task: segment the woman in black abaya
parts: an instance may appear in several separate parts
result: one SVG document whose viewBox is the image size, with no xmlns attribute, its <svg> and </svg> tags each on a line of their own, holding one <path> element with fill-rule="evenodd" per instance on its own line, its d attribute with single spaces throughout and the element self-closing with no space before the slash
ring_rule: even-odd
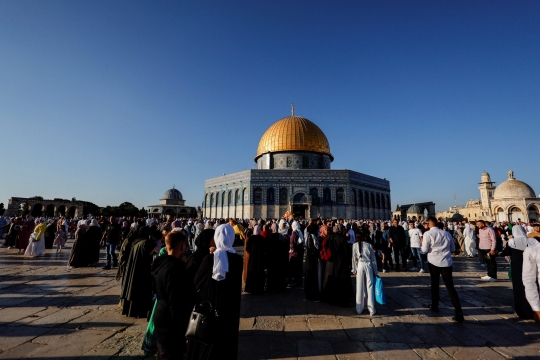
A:
<svg viewBox="0 0 540 360">
<path fill-rule="evenodd" d="M 216 336 L 212 340 L 213 345 L 208 345 L 189 339 L 186 360 L 237 359 L 241 293 L 242 281 L 243 259 L 232 247 L 235 237 L 234 229 L 228 224 L 223 224 L 216 228 L 214 239 L 216 250 L 204 258 L 195 278 L 195 285 L 198 295 L 197 304 L 208 301 L 217 308 L 219 315 L 215 321 Z"/>
<path fill-rule="evenodd" d="M 265 281 L 265 274 L 266 264 L 265 257 L 266 239 L 261 235 L 257 235 L 253 234 L 247 239 L 246 250 L 249 255 L 248 267 L 247 268 L 248 272 L 246 277 L 245 292 L 256 295 L 260 295 L 264 293 Z"/>
<path fill-rule="evenodd" d="M 345 236 L 345 227 L 340 224 L 333 227 L 333 230 L 328 239 L 330 250 L 332 254 L 331 260 L 326 261 L 325 278 L 323 286 L 323 300 L 331 304 L 345 307 L 350 305 L 350 298 L 353 293 L 352 288 L 350 268 L 350 260 L 352 256 L 348 242 Z"/>
<path fill-rule="evenodd" d="M 320 247 L 318 236 L 318 225 L 311 219 L 307 227 L 306 250 L 305 271 L 304 288 L 306 299 L 312 301 L 320 301 L 320 296 L 321 274 L 319 255 Z"/>
<path fill-rule="evenodd" d="M 186 272 L 189 279 L 194 283 L 195 276 L 203 260 L 210 252 L 210 247 L 215 233 L 215 229 L 203 229 L 195 240 L 195 243 L 197 250 L 188 257 L 186 264 Z"/>
</svg>

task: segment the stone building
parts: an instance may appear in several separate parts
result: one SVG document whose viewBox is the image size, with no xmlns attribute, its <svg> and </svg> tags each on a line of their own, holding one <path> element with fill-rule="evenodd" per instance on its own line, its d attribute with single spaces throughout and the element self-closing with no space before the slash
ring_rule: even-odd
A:
<svg viewBox="0 0 540 360">
<path fill-rule="evenodd" d="M 7 208 L 5 214 L 7 216 L 16 216 L 27 210 L 33 216 L 47 216 L 51 217 L 56 216 L 67 216 L 72 218 L 83 214 L 83 203 L 81 202 L 58 199 L 51 200 L 39 198 L 31 198 L 13 197 L 9 199 Z"/>
<path fill-rule="evenodd" d="M 421 221 L 427 219 L 427 217 L 435 215 L 435 203 L 431 202 L 423 202 L 414 204 L 398 205 L 396 209 L 392 214 L 392 218 L 400 220 L 415 220 Z"/>
<path fill-rule="evenodd" d="M 491 180 L 489 173 L 484 172 L 481 177 L 481 183 L 479 183 L 480 199 L 470 199 L 464 207 L 455 206 L 446 211 L 437 214 L 444 218 L 448 218 L 458 214 L 470 220 L 481 220 L 507 222 L 515 222 L 519 219 L 524 222 L 533 221 L 540 219 L 540 199 L 529 185 L 519 180 L 515 179 L 513 171 L 508 171 L 508 179 L 497 186 Z"/>
<path fill-rule="evenodd" d="M 197 211 L 194 207 L 186 206 L 182 195 L 180 191 L 174 188 L 174 185 L 173 188 L 166 191 L 163 196 L 160 200 L 160 204 L 156 205 L 152 205 L 148 206 L 148 213 L 149 217 L 160 217 L 163 215 L 172 215 L 184 218 L 192 218 L 197 217 Z"/>
<path fill-rule="evenodd" d="M 280 218 L 289 210 L 297 216 L 308 218 L 312 217 L 360 219 L 365 218 L 388 219 L 391 213 L 390 187 L 389 181 L 350 170 L 331 170 L 331 163 L 334 159 L 327 138 L 320 128 L 310 120 L 294 115 L 294 107 L 292 116 L 283 118 L 269 127 L 260 140 L 255 158 L 257 169 L 249 170 L 205 180 L 203 210 L 204 216 L 212 218 Z"/>
</svg>

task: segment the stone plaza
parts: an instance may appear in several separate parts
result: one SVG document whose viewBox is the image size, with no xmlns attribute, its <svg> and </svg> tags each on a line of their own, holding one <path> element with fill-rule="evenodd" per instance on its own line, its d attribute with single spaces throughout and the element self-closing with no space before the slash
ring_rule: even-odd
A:
<svg viewBox="0 0 540 360">
<path fill-rule="evenodd" d="M 239 359 L 525 359 L 540 359 L 540 326 L 531 321 L 520 321 L 512 310 L 513 297 L 505 263 L 500 258 L 497 282 L 481 282 L 479 278 L 485 274 L 477 260 L 457 257 L 454 264 L 456 287 L 462 303 L 466 321 L 462 325 L 450 321 L 453 312 L 446 291 L 442 285 L 440 313 L 435 315 L 425 308 L 430 302 L 429 275 L 409 272 L 390 272 L 382 275 L 388 302 L 385 306 L 377 305 L 377 315 L 356 315 L 353 307 L 344 308 L 304 301 L 303 290 L 299 288 L 288 289 L 285 293 L 256 296 L 246 294 L 242 295 L 240 326 Z M 115 271 L 107 271 L 97 267 L 67 269 L 66 265 L 72 240 L 68 241 L 68 249 L 59 255 L 48 249 L 47 255 L 34 259 L 25 258 L 5 248 L 0 249 L 0 359 L 145 359 L 141 344 L 147 324 L 146 319 L 135 319 L 122 316 L 118 307 L 120 287 L 115 278 Z"/>
</svg>

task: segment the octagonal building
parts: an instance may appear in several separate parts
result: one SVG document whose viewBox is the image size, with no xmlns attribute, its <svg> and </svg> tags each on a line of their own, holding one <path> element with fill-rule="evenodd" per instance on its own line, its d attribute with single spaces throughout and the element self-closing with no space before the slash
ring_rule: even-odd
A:
<svg viewBox="0 0 540 360">
<path fill-rule="evenodd" d="M 308 218 L 322 217 L 327 218 L 364 219 L 389 219 L 391 215 L 390 186 L 389 181 L 354 171 L 348 170 L 332 170 L 331 165 L 334 158 L 330 150 L 330 144 L 324 132 L 314 123 L 306 118 L 295 116 L 293 107 L 292 115 L 278 120 L 267 129 L 260 139 L 255 158 L 257 168 L 205 180 L 205 196 L 203 204 L 204 216 L 211 218 L 281 218 L 287 211 L 291 211 L 297 216 Z"/>
</svg>

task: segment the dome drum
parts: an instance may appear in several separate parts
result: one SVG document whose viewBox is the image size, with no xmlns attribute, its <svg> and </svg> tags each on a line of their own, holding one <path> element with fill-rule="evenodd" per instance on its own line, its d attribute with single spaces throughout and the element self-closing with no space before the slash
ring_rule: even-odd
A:
<svg viewBox="0 0 540 360">
<path fill-rule="evenodd" d="M 302 155 L 294 153 L 302 152 L 312 155 L 326 156 L 330 162 L 334 160 L 330 150 L 330 145 L 325 135 L 319 127 L 308 119 L 296 116 L 290 116 L 282 119 L 270 126 L 263 135 L 260 140 L 255 161 L 259 164 L 259 168 L 268 169 L 272 169 L 272 157 L 268 157 L 266 161 L 259 162 L 260 158 L 267 154 L 287 153 L 290 159 L 288 160 L 289 168 L 315 168 L 313 161 L 309 157 L 302 159 Z M 325 161 L 322 161 L 317 168 L 325 168 Z M 302 165 L 298 164 L 299 159 L 301 159 Z M 297 164 L 292 166 L 293 162 Z"/>
</svg>

